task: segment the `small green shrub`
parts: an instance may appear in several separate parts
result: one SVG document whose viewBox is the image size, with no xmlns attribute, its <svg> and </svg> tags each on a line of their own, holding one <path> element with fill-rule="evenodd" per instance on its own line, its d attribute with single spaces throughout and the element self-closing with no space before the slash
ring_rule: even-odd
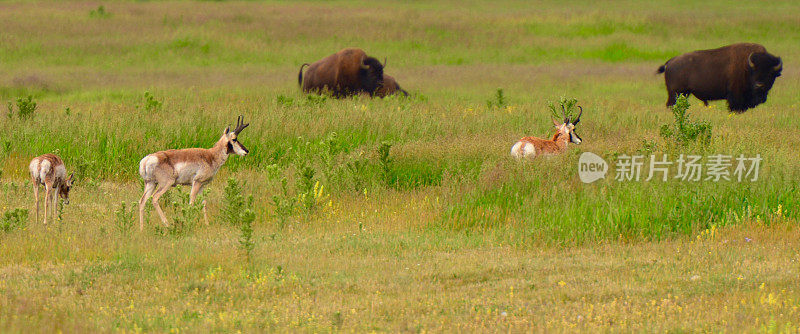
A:
<svg viewBox="0 0 800 334">
<path fill-rule="evenodd" d="M 298 193 L 298 199 L 303 209 L 309 214 L 314 208 L 316 203 L 315 192 L 315 186 L 318 187 L 314 177 L 316 173 L 315 169 L 309 165 L 304 165 L 298 169 L 298 178 L 296 186 Z"/>
<path fill-rule="evenodd" d="M 502 88 L 498 88 L 495 93 L 493 99 L 487 100 L 487 108 L 490 109 L 494 107 L 498 108 L 502 108 L 506 106 L 507 101 Z"/>
<path fill-rule="evenodd" d="M 565 117 L 572 119 L 573 116 L 578 116 L 574 114 L 577 104 L 577 99 L 573 98 L 569 98 L 562 96 L 556 101 L 550 101 L 548 104 L 548 108 L 550 109 L 552 117 L 560 121 Z"/>
<path fill-rule="evenodd" d="M 392 144 L 384 141 L 379 145 L 378 150 L 379 164 L 381 171 L 381 175 L 384 182 L 385 186 L 390 187 L 393 185 L 393 175 L 392 166 L 393 160 L 390 156 L 390 152 Z"/>
<path fill-rule="evenodd" d="M 134 225 L 135 221 L 135 210 L 136 206 L 135 202 L 131 202 L 130 206 L 128 207 L 125 202 L 121 202 L 119 208 L 114 211 L 115 217 L 115 227 L 119 233 L 123 234 L 127 233 L 131 230 Z"/>
<path fill-rule="evenodd" d="M 277 104 L 282 107 L 287 108 L 293 106 L 295 102 L 294 98 L 285 96 L 286 95 L 278 95 L 276 99 Z"/>
<path fill-rule="evenodd" d="M 155 98 L 153 94 L 148 91 L 144 92 L 144 104 L 141 106 L 137 106 L 137 109 L 150 113 L 157 112 L 161 110 L 163 103 Z"/>
<path fill-rule="evenodd" d="M 189 193 L 180 188 L 178 188 L 166 193 L 163 197 L 168 211 L 172 211 L 172 222 L 169 227 L 156 227 L 161 234 L 176 236 L 184 236 L 193 231 L 202 215 L 202 199 L 199 197 L 193 204 L 189 205 Z"/>
<path fill-rule="evenodd" d="M 253 196 L 245 197 L 243 194 L 243 189 L 241 184 L 234 178 L 232 177 L 227 180 L 227 183 L 224 189 L 222 210 L 220 211 L 221 221 L 226 222 L 232 225 L 236 225 L 242 222 L 244 213 L 253 207 Z"/>
<path fill-rule="evenodd" d="M 286 224 L 290 216 L 292 216 L 297 205 L 296 197 L 290 196 L 288 188 L 288 180 L 284 177 L 280 179 L 281 185 L 281 193 L 272 196 L 272 202 L 275 208 L 275 217 L 278 221 L 278 227 L 283 228 Z"/>
<path fill-rule="evenodd" d="M 306 100 L 305 102 L 306 106 L 320 106 L 326 103 L 327 99 L 328 99 L 327 95 L 326 95 L 307 94 L 309 95 L 306 95 Z"/>
<path fill-rule="evenodd" d="M 367 185 L 367 172 L 368 162 L 363 156 L 363 151 L 357 157 L 353 158 L 346 162 L 345 167 L 347 174 L 347 178 L 353 191 L 358 192 L 363 192 Z"/>
<path fill-rule="evenodd" d="M 31 95 L 26 98 L 17 98 L 16 102 L 17 110 L 17 114 L 20 119 L 27 119 L 32 117 L 37 107 L 37 103 L 33 99 Z M 12 112 L 12 108 L 9 102 L 9 112 Z"/>
<path fill-rule="evenodd" d="M 110 17 L 111 14 L 107 11 L 105 9 L 103 5 L 100 5 L 99 7 L 90 11 L 89 16 L 92 18 L 106 18 Z"/>
<path fill-rule="evenodd" d="M 684 95 L 679 95 L 675 104 L 672 108 L 672 112 L 674 119 L 673 124 L 663 124 L 660 130 L 660 135 L 666 139 L 671 139 L 679 145 L 684 145 L 692 143 L 699 143 L 704 145 L 710 143 L 712 135 L 712 126 L 707 122 L 695 122 L 690 119 L 688 111 L 690 105 L 688 101 L 688 96 Z"/>
<path fill-rule="evenodd" d="M 253 238 L 253 229 L 252 224 L 255 219 L 255 211 L 252 209 L 254 200 L 253 195 L 245 196 L 243 193 L 243 187 L 234 177 L 228 179 L 224 192 L 223 207 L 221 211 L 222 220 L 230 224 L 238 227 L 240 232 L 239 245 L 246 256 L 250 261 L 251 253 L 255 246 L 255 242 Z"/>
<path fill-rule="evenodd" d="M 23 228 L 26 224 L 28 217 L 29 213 L 27 209 L 16 208 L 6 211 L 0 219 L 0 231 L 6 232 L 10 232 L 11 230 Z"/>
</svg>

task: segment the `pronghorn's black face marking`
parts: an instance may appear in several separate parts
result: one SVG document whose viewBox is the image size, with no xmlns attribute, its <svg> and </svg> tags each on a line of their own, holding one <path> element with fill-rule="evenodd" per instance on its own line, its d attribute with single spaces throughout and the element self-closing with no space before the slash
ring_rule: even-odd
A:
<svg viewBox="0 0 800 334">
<path fill-rule="evenodd" d="M 238 140 L 238 136 L 241 131 L 249 125 L 249 123 L 244 124 L 243 120 L 243 116 L 240 115 L 237 121 L 237 126 L 232 133 L 229 126 L 224 131 L 223 135 L 227 140 L 226 146 L 227 148 L 227 154 L 236 154 L 242 156 L 249 154 L 249 150 Z"/>
<path fill-rule="evenodd" d="M 569 132 L 570 138 L 570 142 L 574 143 L 575 144 L 581 144 L 582 140 L 579 135 L 575 132 L 575 125 L 571 123 L 568 123 L 567 126 L 570 130 Z"/>
<path fill-rule="evenodd" d="M 564 136 L 568 136 L 570 142 L 576 144 L 581 144 L 582 140 L 578 134 L 575 131 L 576 124 L 580 123 L 580 118 L 582 114 L 582 109 L 579 105 L 580 112 L 578 116 L 574 120 L 570 120 L 570 117 L 566 116 L 566 112 L 562 112 L 562 115 L 564 115 L 563 121 L 560 123 L 553 118 L 553 123 L 555 127 L 560 134 Z"/>
<path fill-rule="evenodd" d="M 238 141 L 237 137 L 234 134 L 233 137 L 228 137 L 230 138 L 227 144 L 227 153 L 230 154 L 236 154 L 242 156 L 246 156 L 249 152 L 249 151 L 242 143 Z"/>
<path fill-rule="evenodd" d="M 72 173 L 67 180 L 63 181 L 65 182 L 60 186 L 59 196 L 64 200 L 64 205 L 69 204 L 69 193 L 73 184 L 73 179 L 74 173 Z"/>
</svg>

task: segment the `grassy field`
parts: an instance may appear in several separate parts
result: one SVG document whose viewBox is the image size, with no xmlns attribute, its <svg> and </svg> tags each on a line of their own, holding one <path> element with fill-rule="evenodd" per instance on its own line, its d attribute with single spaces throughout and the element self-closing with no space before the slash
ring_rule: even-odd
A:
<svg viewBox="0 0 800 334">
<path fill-rule="evenodd" d="M 432 1 L 120 2 L 0 2 L 0 100 L 14 111 L 0 105 L 0 332 L 208 331 L 695 331 L 797 332 L 800 328 L 800 207 L 797 117 L 800 83 L 800 5 L 795 2 L 656 1 L 501 1 L 487 2 Z M 691 97 L 690 117 L 713 126 L 709 144 L 680 146 L 659 135 L 661 126 L 672 121 L 663 80 L 655 68 L 679 53 L 744 41 L 760 43 L 784 60 L 784 68 L 765 104 L 740 115 L 729 115 L 723 101 L 706 107 Z M 176 228 L 163 229 L 150 210 L 145 231 L 139 232 L 129 207 L 142 195 L 137 162 L 148 153 L 169 148 L 210 147 L 240 113 L 252 124 L 239 137 L 252 153 L 246 157 L 231 157 L 203 196 L 209 201 L 210 227 L 198 222 L 196 208 L 183 204 L 187 190 L 172 189 L 164 201 Z M 580 182 L 576 165 L 581 152 L 594 152 L 612 163 L 621 154 L 759 155 L 764 159 L 756 182 L 615 181 L 613 175 L 589 185 Z M 314 61 L 350 45 L 388 62 L 387 70 L 412 97 L 333 99 L 300 95 L 296 80 L 300 63 Z M 578 131 L 585 142 L 558 156 L 520 164 L 509 157 L 510 146 L 522 136 L 552 136 L 548 103 L 562 96 L 577 98 L 585 110 Z M 31 157 L 46 153 L 59 153 L 78 180 L 58 221 L 46 226 L 32 218 L 32 192 L 26 169 Z M 242 245 L 243 227 L 225 218 L 231 180 L 239 181 L 246 208 L 255 212 L 251 254 Z M 31 97 L 37 106 L 31 117 L 19 117 L 18 99 Z"/>
</svg>

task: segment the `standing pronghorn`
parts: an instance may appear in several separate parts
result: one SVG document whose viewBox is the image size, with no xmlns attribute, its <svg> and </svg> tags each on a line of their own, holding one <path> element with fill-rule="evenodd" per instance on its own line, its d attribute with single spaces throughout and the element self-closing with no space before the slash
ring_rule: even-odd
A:
<svg viewBox="0 0 800 334">
<path fill-rule="evenodd" d="M 566 150 L 568 143 L 580 144 L 582 140 L 575 131 L 575 126 L 579 123 L 582 113 L 582 109 L 579 105 L 580 113 L 574 120 L 570 120 L 566 115 L 562 106 L 562 115 L 565 119 L 560 123 L 553 118 L 553 121 L 556 131 L 551 140 L 549 140 L 533 137 L 525 137 L 516 142 L 511 149 L 511 155 L 517 158 L 534 158 L 541 155 L 548 155 L 559 154 Z"/>
<path fill-rule="evenodd" d="M 73 173 L 68 178 L 66 175 L 66 169 L 62 159 L 53 154 L 44 154 L 33 159 L 29 164 L 29 168 L 34 188 L 34 192 L 36 211 L 36 219 L 38 222 L 39 212 L 39 186 L 43 185 L 45 187 L 44 216 L 44 224 L 47 224 L 48 203 L 50 204 L 54 217 L 57 209 L 57 200 L 59 196 L 64 199 L 64 204 L 69 204 L 69 194 L 73 181 Z"/>
<path fill-rule="evenodd" d="M 171 187 L 177 185 L 191 185 L 190 204 L 194 202 L 198 194 L 206 184 L 210 182 L 229 156 L 234 153 L 241 156 L 247 155 L 248 151 L 238 140 L 239 133 L 250 124 L 243 124 L 243 116 L 239 116 L 236 127 L 232 133 L 229 127 L 225 128 L 221 137 L 211 149 L 195 148 L 160 151 L 148 155 L 141 160 L 139 166 L 139 173 L 144 181 L 144 193 L 139 203 L 139 214 L 140 230 L 143 230 L 145 205 L 148 198 L 153 197 L 152 203 L 165 226 L 169 226 L 167 219 L 158 202 L 161 196 Z M 207 226 L 206 202 L 204 199 L 203 206 L 204 219 Z"/>
</svg>

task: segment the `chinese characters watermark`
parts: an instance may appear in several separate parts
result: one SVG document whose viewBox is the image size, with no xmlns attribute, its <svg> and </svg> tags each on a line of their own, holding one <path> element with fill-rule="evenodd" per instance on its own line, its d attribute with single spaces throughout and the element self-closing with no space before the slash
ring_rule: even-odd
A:
<svg viewBox="0 0 800 334">
<path fill-rule="evenodd" d="M 761 163 L 763 159 L 758 153 L 753 157 L 746 157 L 743 153 L 735 157 L 731 155 L 715 154 L 706 156 L 681 154 L 676 157 L 671 157 L 667 154 L 655 155 L 624 155 L 618 155 L 615 165 L 614 180 L 622 182 L 633 181 L 647 181 L 660 180 L 664 182 L 671 179 L 683 181 L 695 182 L 706 181 L 717 182 L 721 181 L 754 182 L 758 180 Z M 608 164 L 599 156 L 590 152 L 584 152 L 579 159 L 579 176 L 584 183 L 590 183 L 604 177 L 608 171 Z"/>
</svg>

